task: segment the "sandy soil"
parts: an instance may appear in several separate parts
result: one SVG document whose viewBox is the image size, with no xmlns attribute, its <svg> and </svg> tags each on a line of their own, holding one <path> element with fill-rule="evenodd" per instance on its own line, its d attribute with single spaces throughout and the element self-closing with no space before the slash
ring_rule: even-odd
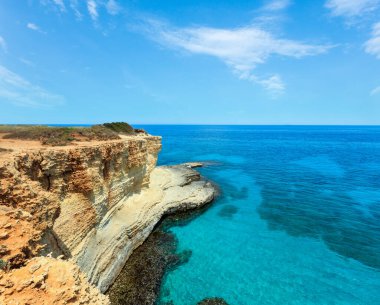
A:
<svg viewBox="0 0 380 305">
<path fill-rule="evenodd" d="M 32 140 L 7 139 L 3 139 L 6 133 L 0 133 L 0 162 L 7 161 L 5 160 L 10 160 L 10 156 L 14 153 L 19 153 L 17 152 L 32 150 L 41 149 L 46 150 L 53 149 L 55 150 L 60 149 L 65 150 L 80 146 L 96 146 L 102 143 L 108 143 L 106 142 L 112 143 L 125 141 L 126 139 L 139 137 L 139 135 L 130 136 L 120 135 L 121 139 L 115 140 L 109 140 L 101 141 L 97 140 L 87 141 L 73 141 L 72 144 L 63 146 L 54 146 L 42 145 L 40 141 Z M 8 151 L 1 151 L 1 149 L 5 149 Z"/>
</svg>

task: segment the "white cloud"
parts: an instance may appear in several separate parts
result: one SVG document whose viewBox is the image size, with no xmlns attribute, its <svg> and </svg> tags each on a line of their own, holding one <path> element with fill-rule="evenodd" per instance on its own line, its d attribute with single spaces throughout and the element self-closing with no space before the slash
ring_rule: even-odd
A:
<svg viewBox="0 0 380 305">
<path fill-rule="evenodd" d="M 90 15 L 93 20 L 96 21 L 98 17 L 97 5 L 95 1 L 93 0 L 87 0 L 87 8 Z"/>
<path fill-rule="evenodd" d="M 63 0 L 52 0 L 59 8 L 61 11 L 65 11 L 66 10 L 65 5 Z"/>
<path fill-rule="evenodd" d="M 4 52 L 6 53 L 7 51 L 7 45 L 3 37 L 0 36 L 0 47 L 3 51 Z"/>
<path fill-rule="evenodd" d="M 77 20 L 82 20 L 82 19 L 86 9 L 87 11 L 93 21 L 97 23 L 100 11 L 105 10 L 108 14 L 112 15 L 116 15 L 120 13 L 123 8 L 121 4 L 118 3 L 121 1 L 115 0 L 39 0 L 41 5 L 48 6 L 52 6 L 57 13 L 57 6 L 61 12 L 67 12 L 70 10 L 73 12 Z"/>
<path fill-rule="evenodd" d="M 375 88 L 370 92 L 370 95 L 372 96 L 380 94 L 380 86 L 379 86 Z"/>
<path fill-rule="evenodd" d="M 117 15 L 121 10 L 121 8 L 115 0 L 109 0 L 106 4 L 106 8 L 108 13 L 112 15 Z"/>
<path fill-rule="evenodd" d="M 46 34 L 46 32 L 42 31 L 40 27 L 33 23 L 29 22 L 30 23 L 26 23 L 28 24 L 26 25 L 28 29 L 39 32 L 39 33 Z"/>
<path fill-rule="evenodd" d="M 291 1 L 289 0 L 272 0 L 263 7 L 264 10 L 273 11 L 277 11 L 285 9 L 291 4 Z"/>
<path fill-rule="evenodd" d="M 28 106 L 32 107 L 45 106 L 52 106 L 61 104 L 64 102 L 64 98 L 59 95 L 53 94 L 42 88 L 38 86 L 32 84 L 17 74 L 9 70 L 5 67 L 0 65 L 0 100 L 2 99 L 6 100 L 11 103 L 21 106 Z"/>
<path fill-rule="evenodd" d="M 270 93 L 273 98 L 275 98 L 279 96 L 285 92 L 286 86 L 280 75 L 276 74 L 273 75 L 266 78 L 262 78 L 255 75 L 251 73 L 247 73 L 239 74 L 239 72 L 237 72 L 237 76 L 241 79 L 250 81 L 251 82 L 255 83 L 261 86 Z"/>
<path fill-rule="evenodd" d="M 40 31 L 40 29 L 36 24 L 32 23 L 28 23 L 27 25 L 27 29 L 28 28 L 35 31 Z"/>
<path fill-rule="evenodd" d="M 216 57 L 222 61 L 232 69 L 233 73 L 241 79 L 249 80 L 259 84 L 271 92 L 280 91 L 284 91 L 285 86 L 279 75 L 274 75 L 266 79 L 256 76 L 253 72 L 257 65 L 263 64 L 272 56 L 282 56 L 295 58 L 299 58 L 321 54 L 326 52 L 332 47 L 327 45 L 314 45 L 287 39 L 277 38 L 271 33 L 255 26 L 250 26 L 231 29 L 224 29 L 204 27 L 174 28 L 154 20 L 148 20 L 149 26 L 144 29 L 152 39 L 167 47 L 183 50 L 196 54 L 202 54 Z"/>
<path fill-rule="evenodd" d="M 78 5 L 78 0 L 70 0 L 70 7 L 73 11 L 77 19 L 80 20 L 82 19 L 82 14 L 79 10 Z"/>
<path fill-rule="evenodd" d="M 256 77 L 251 80 L 262 86 L 274 96 L 272 97 L 276 97 L 281 94 L 285 91 L 285 84 L 282 79 L 278 74 L 276 74 L 264 79 L 260 79 Z"/>
<path fill-rule="evenodd" d="M 359 16 L 364 14 L 375 10 L 380 7 L 380 0 L 327 0 L 324 6 L 331 10 L 333 16 L 339 16 L 350 17 Z"/>
<path fill-rule="evenodd" d="M 35 64 L 31 61 L 24 58 L 19 58 L 20 62 L 24 63 L 26 65 L 31 66 L 35 66 Z"/>
<path fill-rule="evenodd" d="M 364 44 L 365 50 L 368 53 L 375 56 L 379 59 L 380 59 L 380 21 L 373 26 L 372 35 L 371 39 L 370 39 Z"/>
</svg>

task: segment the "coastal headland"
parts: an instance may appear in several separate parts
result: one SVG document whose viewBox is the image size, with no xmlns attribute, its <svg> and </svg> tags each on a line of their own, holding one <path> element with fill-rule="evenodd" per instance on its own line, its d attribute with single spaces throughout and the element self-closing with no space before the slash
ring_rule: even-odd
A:
<svg viewBox="0 0 380 305">
<path fill-rule="evenodd" d="M 20 126 L 0 126 L 0 304 L 110 304 L 109 297 L 104 294 L 114 281 L 135 249 L 142 245 L 163 216 L 200 207 L 212 201 L 216 192 L 215 187 L 200 176 L 189 164 L 172 166 L 156 166 L 158 155 L 161 149 L 161 137 L 149 135 L 144 130 L 137 130 L 125 123 L 112 123 L 83 128 Z"/>
</svg>

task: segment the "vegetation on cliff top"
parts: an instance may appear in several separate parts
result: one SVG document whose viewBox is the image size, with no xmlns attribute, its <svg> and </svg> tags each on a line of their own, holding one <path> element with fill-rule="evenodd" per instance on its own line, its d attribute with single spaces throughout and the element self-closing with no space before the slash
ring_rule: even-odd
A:
<svg viewBox="0 0 380 305">
<path fill-rule="evenodd" d="M 0 153 L 5 152 L 9 152 L 12 150 L 3 148 L 0 147 Z"/>
<path fill-rule="evenodd" d="M 0 133 L 6 134 L 2 137 L 6 139 L 33 140 L 39 140 L 43 145 L 60 146 L 68 145 L 73 141 L 88 141 L 97 140 L 101 141 L 108 140 L 120 139 L 119 134 L 130 135 L 143 132 L 140 130 L 135 130 L 130 124 L 123 122 L 115 122 L 111 123 L 107 123 L 99 125 L 95 125 L 88 127 L 57 127 L 38 125 L 0 125 Z"/>
</svg>

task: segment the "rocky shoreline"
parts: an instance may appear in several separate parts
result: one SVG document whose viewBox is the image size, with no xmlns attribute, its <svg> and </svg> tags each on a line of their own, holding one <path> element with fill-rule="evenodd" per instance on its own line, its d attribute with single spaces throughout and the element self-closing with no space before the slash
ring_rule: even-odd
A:
<svg viewBox="0 0 380 305">
<path fill-rule="evenodd" d="M 169 231 L 172 226 L 181 226 L 185 225 L 205 211 L 211 203 L 209 203 L 199 208 L 175 213 L 164 217 L 158 224 L 143 244 L 134 251 L 126 263 L 113 284 L 106 293 L 110 297 L 111 305 L 133 305 L 137 304 L 146 305 L 156 304 L 160 293 L 161 284 L 166 273 L 171 270 L 187 262 L 191 255 L 190 250 L 177 253 L 177 239 L 175 235 Z"/>
<path fill-rule="evenodd" d="M 195 209 L 181 211 L 166 215 L 159 222 L 144 243 L 133 252 L 116 279 L 112 285 L 106 293 L 109 297 L 112 305 L 152 305 L 156 304 L 163 305 L 175 305 L 172 301 L 163 303 L 159 303 L 159 298 L 162 292 L 161 285 L 167 273 L 185 263 L 191 258 L 191 250 L 177 251 L 178 240 L 174 234 L 169 230 L 174 226 L 184 226 L 203 213 L 212 205 L 212 201 Z M 205 299 L 194 305 L 229 305 L 221 298 L 214 297 Z M 198 162 L 196 163 L 185 163 L 179 166 L 196 167 L 204 167 L 203 163 Z M 218 188 L 214 184 L 214 190 L 218 193 Z"/>
</svg>

